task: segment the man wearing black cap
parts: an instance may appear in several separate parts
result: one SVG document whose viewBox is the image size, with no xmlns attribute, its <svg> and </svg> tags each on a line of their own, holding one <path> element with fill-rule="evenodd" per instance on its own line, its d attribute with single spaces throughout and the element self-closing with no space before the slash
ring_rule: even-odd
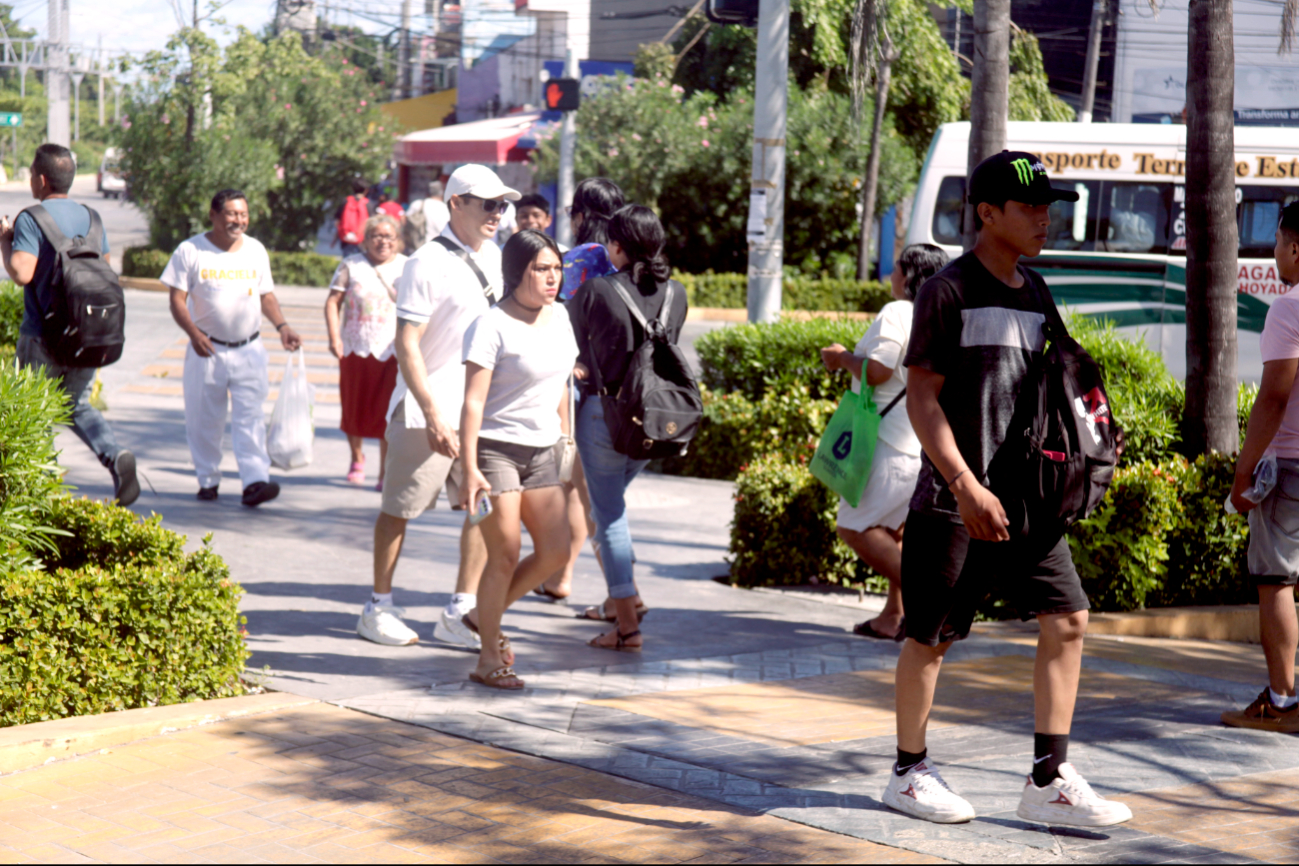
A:
<svg viewBox="0 0 1299 866">
<path fill-rule="evenodd" d="M 993 456 L 1006 440 L 1018 393 L 1045 348 L 1043 326 L 1051 296 L 1040 274 L 1019 265 L 1019 258 L 1038 256 L 1047 238 L 1052 202 L 1078 200 L 1078 194 L 1053 188 L 1042 163 L 1030 153 L 1002 152 L 978 164 L 970 180 L 969 199 L 975 210 L 976 246 L 923 284 L 916 297 L 908 355 L 908 414 L 923 447 L 921 471 L 906 524 L 902 577 L 906 637 L 896 670 L 898 758 L 882 800 L 888 807 L 941 824 L 974 819 L 975 809 L 947 786 L 926 754 L 925 733 L 942 659 L 953 641 L 968 637 L 975 610 L 993 584 L 1004 591 L 1025 618 L 1036 617 L 1041 627 L 1034 674 L 1035 756 L 1018 811 L 1020 818 L 1054 824 L 1102 827 L 1131 819 L 1126 805 L 1099 797 L 1065 759 L 1078 684 L 1088 605 L 1066 541 L 1059 529 L 1035 528 L 1022 503 L 1000 500 L 988 487 L 987 471 Z"/>
</svg>

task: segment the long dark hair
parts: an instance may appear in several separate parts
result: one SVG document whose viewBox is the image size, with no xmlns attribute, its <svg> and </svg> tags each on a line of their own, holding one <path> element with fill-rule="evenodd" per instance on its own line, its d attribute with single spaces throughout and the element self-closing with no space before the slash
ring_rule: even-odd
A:
<svg viewBox="0 0 1299 866">
<path fill-rule="evenodd" d="M 571 214 L 582 214 L 584 219 L 575 239 L 576 244 L 598 243 L 607 246 L 609 240 L 608 227 L 610 219 L 625 203 L 624 193 L 616 183 L 604 177 L 585 178 L 577 185 L 572 199 Z"/>
<path fill-rule="evenodd" d="M 551 237 L 540 231 L 529 229 L 525 229 L 511 235 L 502 250 L 502 272 L 504 288 L 503 298 L 510 296 L 523 280 L 528 270 L 541 251 L 548 249 L 555 253 L 556 257 L 562 259 L 557 244 Z"/>
<path fill-rule="evenodd" d="M 950 258 L 940 247 L 925 243 L 916 243 L 904 248 L 897 261 L 897 266 L 902 272 L 905 279 L 905 291 L 908 298 L 914 300 L 918 290 L 925 281 L 947 265 Z"/>
<path fill-rule="evenodd" d="M 663 254 L 666 238 L 663 227 L 658 217 L 650 208 L 640 205 L 628 205 L 615 213 L 610 221 L 608 230 L 609 240 L 618 243 L 629 260 L 630 273 L 633 280 L 643 293 L 652 293 L 660 283 L 666 282 L 670 277 L 669 263 Z"/>
</svg>

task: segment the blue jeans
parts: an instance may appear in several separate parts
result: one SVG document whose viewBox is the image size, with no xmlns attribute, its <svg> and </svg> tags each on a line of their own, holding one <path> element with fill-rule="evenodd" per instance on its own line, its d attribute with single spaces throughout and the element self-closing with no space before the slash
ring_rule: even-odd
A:
<svg viewBox="0 0 1299 866">
<path fill-rule="evenodd" d="M 604 416 L 602 401 L 599 397 L 587 397 L 578 410 L 576 438 L 588 489 L 601 557 L 610 598 L 633 598 L 637 593 L 634 581 L 631 536 L 626 513 L 625 492 L 634 478 L 642 471 L 649 461 L 631 459 L 615 451 Z"/>
<path fill-rule="evenodd" d="M 97 370 L 93 368 L 61 367 L 50 358 L 40 338 L 24 334 L 20 336 L 17 348 L 17 359 L 22 368 L 36 367 L 43 370 L 47 377 L 60 379 L 61 388 L 72 403 L 71 429 L 96 455 L 104 466 L 111 468 L 120 450 L 112 430 L 100 412 L 89 403 Z"/>
</svg>

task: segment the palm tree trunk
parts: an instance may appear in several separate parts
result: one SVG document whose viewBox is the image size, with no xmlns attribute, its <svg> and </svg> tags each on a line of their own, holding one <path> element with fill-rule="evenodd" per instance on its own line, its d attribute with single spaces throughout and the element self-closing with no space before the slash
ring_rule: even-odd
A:
<svg viewBox="0 0 1299 866">
<path fill-rule="evenodd" d="M 971 99 L 971 127 L 968 148 L 967 176 L 982 160 L 1005 149 L 1009 88 L 1010 0 L 975 0 L 973 19 L 974 30 Z M 966 204 L 963 231 L 965 249 L 972 248 L 975 240 L 973 208 Z"/>
<path fill-rule="evenodd" d="M 874 114 L 870 142 L 870 149 L 863 183 L 861 225 L 859 241 L 857 276 L 859 280 L 868 279 L 870 268 L 870 244 L 877 198 L 882 130 L 890 84 L 892 62 L 899 56 L 887 35 L 881 41 Z"/>
<path fill-rule="evenodd" d="M 1237 389 L 1237 265 L 1238 237 L 1235 202 L 1233 0 L 1190 0 L 1188 49 L 1186 203 L 1187 234 L 1186 271 L 1187 378 L 1183 436 L 1190 454 L 1212 451 L 1232 453 L 1238 450 Z"/>
</svg>

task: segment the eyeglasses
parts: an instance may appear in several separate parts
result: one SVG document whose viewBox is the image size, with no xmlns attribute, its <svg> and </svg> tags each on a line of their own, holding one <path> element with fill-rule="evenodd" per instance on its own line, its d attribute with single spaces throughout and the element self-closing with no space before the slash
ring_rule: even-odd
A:
<svg viewBox="0 0 1299 866">
<path fill-rule="evenodd" d="M 487 214 L 504 213 L 509 204 L 505 200 L 489 199 L 469 194 L 461 194 L 460 198 L 470 199 L 474 199 L 482 202 L 483 211 Z"/>
<path fill-rule="evenodd" d="M 375 243 L 396 243 L 397 239 L 395 236 L 386 234 L 374 234 L 370 236 L 370 240 Z"/>
</svg>

